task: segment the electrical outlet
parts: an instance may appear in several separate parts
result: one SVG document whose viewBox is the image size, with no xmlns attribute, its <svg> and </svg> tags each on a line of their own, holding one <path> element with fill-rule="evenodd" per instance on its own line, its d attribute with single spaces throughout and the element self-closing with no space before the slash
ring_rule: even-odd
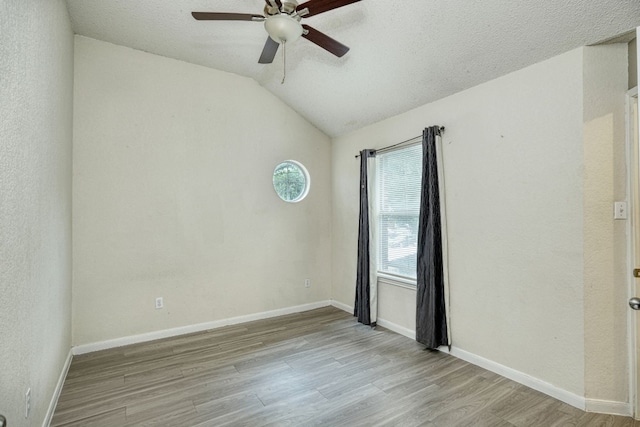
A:
<svg viewBox="0 0 640 427">
<path fill-rule="evenodd" d="M 158 309 L 162 309 L 164 305 L 163 304 L 163 298 L 161 297 L 157 297 L 155 300 L 155 308 Z"/>
<path fill-rule="evenodd" d="M 310 281 L 310 279 L 305 279 L 305 288 L 309 288 L 311 284 Z"/>
<path fill-rule="evenodd" d="M 28 388 L 25 394 L 25 418 L 28 418 L 30 414 L 31 406 L 31 390 L 32 389 Z"/>
</svg>

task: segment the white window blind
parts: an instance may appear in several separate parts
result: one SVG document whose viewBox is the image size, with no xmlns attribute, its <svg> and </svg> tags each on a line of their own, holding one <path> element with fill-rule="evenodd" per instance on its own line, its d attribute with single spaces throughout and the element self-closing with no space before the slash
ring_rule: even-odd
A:
<svg viewBox="0 0 640 427">
<path fill-rule="evenodd" d="M 383 153 L 377 155 L 378 222 L 378 272 L 416 280 L 416 260 L 419 210 L 420 206 L 420 191 L 422 167 L 422 150 L 421 143 L 407 147 Z"/>
</svg>

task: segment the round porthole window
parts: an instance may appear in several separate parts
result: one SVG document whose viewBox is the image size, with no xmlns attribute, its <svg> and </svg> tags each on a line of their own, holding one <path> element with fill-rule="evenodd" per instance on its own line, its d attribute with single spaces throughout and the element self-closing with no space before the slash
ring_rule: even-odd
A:
<svg viewBox="0 0 640 427">
<path fill-rule="evenodd" d="M 310 184 L 309 174 L 304 166 L 298 162 L 293 160 L 288 160 L 277 165 L 273 173 L 273 183 L 275 191 L 282 200 L 293 203 L 298 202 L 304 199 L 308 193 Z"/>
</svg>

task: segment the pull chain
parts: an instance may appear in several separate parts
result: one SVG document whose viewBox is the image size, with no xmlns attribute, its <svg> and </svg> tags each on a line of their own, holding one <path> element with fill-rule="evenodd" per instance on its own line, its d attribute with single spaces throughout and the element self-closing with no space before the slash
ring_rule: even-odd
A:
<svg viewBox="0 0 640 427">
<path fill-rule="evenodd" d="M 286 40 L 282 42 L 283 48 L 283 78 L 281 82 L 281 84 L 284 84 L 286 76 Z"/>
</svg>

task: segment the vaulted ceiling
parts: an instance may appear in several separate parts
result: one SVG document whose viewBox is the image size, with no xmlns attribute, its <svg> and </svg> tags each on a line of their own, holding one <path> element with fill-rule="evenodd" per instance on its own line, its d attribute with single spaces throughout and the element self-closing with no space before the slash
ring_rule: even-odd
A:
<svg viewBox="0 0 640 427">
<path fill-rule="evenodd" d="M 594 44 L 633 30 L 640 25 L 640 0 L 364 0 L 302 20 L 351 48 L 343 58 L 337 58 L 304 38 L 286 46 L 286 81 L 281 85 L 283 74 L 282 49 L 278 50 L 274 62 L 266 65 L 257 63 L 267 36 L 263 23 L 234 21 L 196 21 L 191 15 L 192 11 L 230 12 L 263 14 L 264 0 L 67 0 L 74 32 L 81 35 L 253 78 L 264 87 L 330 136 L 337 136 L 441 98 L 580 46 Z"/>
</svg>

